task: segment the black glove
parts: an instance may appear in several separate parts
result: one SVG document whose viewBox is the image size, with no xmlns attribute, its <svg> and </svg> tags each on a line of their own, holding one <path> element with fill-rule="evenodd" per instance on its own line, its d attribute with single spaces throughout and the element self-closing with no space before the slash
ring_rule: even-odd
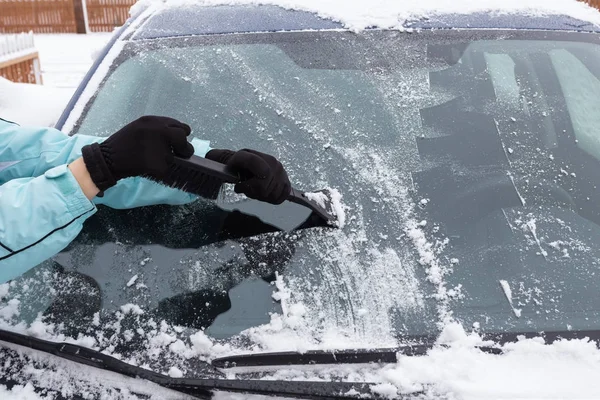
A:
<svg viewBox="0 0 600 400">
<path fill-rule="evenodd" d="M 103 191 L 115 185 L 118 180 L 134 176 L 142 176 L 161 181 L 165 178 L 174 159 L 174 155 L 185 158 L 192 157 L 195 148 L 186 140 L 191 131 L 189 126 L 174 119 L 166 117 L 145 116 L 130 123 L 101 143 L 96 143 L 84 146 L 82 150 L 83 159 L 93 181 L 99 189 Z"/>
<path fill-rule="evenodd" d="M 225 164 L 226 164 L 239 174 L 242 180 L 240 183 L 236 184 L 234 189 L 236 193 L 242 193 L 251 198 L 275 204 L 282 204 L 288 197 L 291 190 L 291 185 L 289 179 L 285 170 L 281 163 L 274 157 L 254 150 L 244 149 L 236 152 L 229 150 L 217 149 L 213 149 L 206 154 L 205 158 Z"/>
</svg>

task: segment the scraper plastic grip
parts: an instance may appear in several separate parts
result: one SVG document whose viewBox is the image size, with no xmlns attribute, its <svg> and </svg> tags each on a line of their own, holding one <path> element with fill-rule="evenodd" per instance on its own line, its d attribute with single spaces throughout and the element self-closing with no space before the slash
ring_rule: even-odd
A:
<svg viewBox="0 0 600 400">
<path fill-rule="evenodd" d="M 200 172 L 218 179 L 225 183 L 235 184 L 240 182 L 240 178 L 238 174 L 226 165 L 209 159 L 193 155 L 190 159 L 175 157 L 175 163 L 181 168 L 185 168 Z M 308 199 L 302 191 L 292 188 L 287 200 L 294 203 L 301 205 L 310 209 L 321 218 L 335 225 L 336 218 L 318 204 L 313 201 Z"/>
</svg>

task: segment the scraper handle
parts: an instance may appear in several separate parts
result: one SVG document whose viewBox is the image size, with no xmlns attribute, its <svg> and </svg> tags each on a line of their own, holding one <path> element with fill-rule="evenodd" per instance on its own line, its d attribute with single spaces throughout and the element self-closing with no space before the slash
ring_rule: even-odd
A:
<svg viewBox="0 0 600 400">
<path fill-rule="evenodd" d="M 205 174 L 216 178 L 225 183 L 235 184 L 240 182 L 241 180 L 238 174 L 225 164 L 220 163 L 209 159 L 193 155 L 191 158 L 187 159 L 175 157 L 175 162 L 187 168 L 191 168 Z M 292 202 L 312 208 L 308 199 L 304 196 L 302 192 L 292 187 L 288 200 Z"/>
<path fill-rule="evenodd" d="M 221 180 L 222 182 L 234 184 L 239 183 L 241 180 L 238 174 L 225 164 L 220 163 L 206 158 L 194 155 L 188 159 L 175 157 L 175 163 L 184 168 L 189 168 Z M 292 188 L 287 200 L 294 203 L 307 207 L 320 217 L 326 221 L 333 221 L 332 216 L 324 209 L 313 201 L 308 199 L 302 191 Z"/>
</svg>

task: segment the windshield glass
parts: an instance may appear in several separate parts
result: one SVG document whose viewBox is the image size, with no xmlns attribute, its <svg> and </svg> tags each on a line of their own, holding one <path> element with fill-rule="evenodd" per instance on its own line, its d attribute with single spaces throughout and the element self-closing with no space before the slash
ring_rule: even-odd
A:
<svg viewBox="0 0 600 400">
<path fill-rule="evenodd" d="M 339 189 L 347 218 L 342 229 L 313 228 L 290 231 L 309 216 L 299 205 L 272 206 L 245 200 L 228 192 L 216 203 L 200 201 L 184 206 L 155 206 L 132 210 L 99 209 L 76 241 L 58 256 L 6 287 L 4 318 L 14 323 L 53 320 L 73 334 L 91 334 L 99 345 L 125 352 L 169 347 L 180 334 L 205 329 L 205 334 L 224 343 L 263 349 L 297 349 L 284 331 L 303 336 L 308 347 L 334 340 L 347 345 L 390 346 L 408 338 L 435 335 L 442 324 L 452 318 L 487 333 L 598 330 L 600 210 L 600 133 L 600 51 L 593 35 L 485 32 L 425 32 L 413 35 L 375 30 L 359 34 L 344 32 L 316 32 L 228 35 L 128 42 L 98 91 L 83 113 L 73 133 L 107 136 L 138 116 L 150 114 L 171 116 L 192 125 L 194 137 L 210 140 L 213 148 L 253 148 L 277 156 L 284 164 L 295 187 L 307 191 L 330 187 Z M 61 302 L 80 302 L 80 313 L 58 316 Z M 173 339 L 160 346 L 161 332 Z"/>
</svg>

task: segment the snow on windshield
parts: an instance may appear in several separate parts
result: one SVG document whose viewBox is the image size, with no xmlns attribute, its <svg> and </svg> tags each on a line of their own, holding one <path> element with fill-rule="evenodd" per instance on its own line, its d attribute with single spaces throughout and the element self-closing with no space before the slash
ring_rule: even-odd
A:
<svg viewBox="0 0 600 400">
<path fill-rule="evenodd" d="M 269 80 L 248 68 L 245 76 L 256 88 L 262 102 L 285 117 L 297 122 L 323 150 L 319 162 L 334 154 L 353 166 L 356 182 L 375 192 L 371 207 L 389 210 L 391 227 L 381 226 L 376 234 L 383 240 L 409 241 L 413 247 L 374 243 L 367 237 L 368 209 L 348 196 L 336 204 L 346 206 L 344 229 L 327 232 L 311 242 L 307 252 L 326 256 L 318 272 L 326 285 L 314 286 L 312 293 L 306 292 L 306 280 L 277 275 L 273 299 L 281 303 L 282 313 L 271 315 L 270 323 L 244 331 L 241 336 L 249 339 L 254 347 L 248 348 L 242 341 L 230 343 L 216 341 L 200 330 L 181 340 L 183 328 L 160 321 L 149 320 L 136 331 L 128 321 L 145 319 L 147 311 L 135 304 L 124 304 L 117 310 L 108 334 L 100 330 L 73 338 L 63 332 L 60 324 L 43 321 L 41 315 L 27 315 L 28 310 L 20 307 L 26 297 L 36 297 L 42 290 L 34 285 L 41 279 L 24 280 L 19 288 L 12 284 L 0 285 L 0 296 L 12 298 L 0 310 L 0 326 L 46 339 L 78 343 L 120 357 L 119 345 L 130 342 L 137 334 L 144 338 L 143 354 L 124 361 L 165 372 L 173 377 L 187 376 L 190 371 L 184 362 L 191 360 L 209 360 L 220 356 L 250 352 L 398 346 L 389 312 L 393 309 L 402 315 L 421 315 L 426 299 L 418 273 L 423 272 L 434 287 L 438 320 L 443 330 L 439 343 L 450 343 L 450 347 L 437 346 L 425 357 L 399 356 L 398 364 L 387 366 L 348 366 L 325 369 L 317 372 L 286 367 L 268 375 L 270 379 L 329 379 L 339 377 L 352 381 L 373 381 L 373 392 L 391 398 L 401 394 L 423 390 L 433 396 L 450 391 L 464 398 L 509 397 L 597 397 L 600 392 L 596 377 L 600 369 L 600 354 L 593 343 L 583 340 L 561 341 L 545 347 L 539 339 L 529 339 L 501 347 L 507 353 L 500 357 L 481 352 L 473 346 L 487 344 L 475 333 L 469 333 L 453 322 L 449 304 L 452 299 L 461 296 L 461 285 L 448 287 L 447 276 L 459 260 L 445 258 L 446 237 L 436 237 L 435 222 L 418 218 L 419 210 L 427 207 L 430 200 L 424 197 L 415 202 L 408 193 L 413 185 L 408 175 L 400 175 L 397 170 L 410 169 L 417 156 L 411 139 L 395 154 L 382 154 L 381 148 L 374 145 L 357 147 L 324 134 L 332 131 L 319 120 L 311 119 L 311 110 L 288 103 L 284 88 L 270 85 Z M 425 15 L 433 9 L 433 2 L 420 1 L 409 14 L 406 7 L 375 2 L 368 18 L 352 6 L 333 8 L 333 2 L 306 3 L 301 9 L 313 7 L 323 15 L 330 15 L 357 29 L 374 24 L 395 27 L 399 20 Z M 468 5 L 470 11 L 494 9 L 509 11 L 564 13 L 582 19 L 586 6 L 568 2 L 502 2 L 504 9 L 495 2 L 478 2 Z M 406 74 L 402 84 L 386 98 L 386 106 L 391 107 L 402 101 L 419 109 L 422 104 L 442 102 L 446 98 L 423 95 L 426 79 Z M 544 256 L 544 240 L 536 218 L 528 217 L 514 221 Z M 516 299 L 519 288 L 507 277 L 496 282 L 518 318 L 522 306 Z M 548 245 L 561 253 L 575 250 L 569 238 L 552 238 Z M 38 370 L 31 378 L 50 388 L 62 379 L 53 374 L 51 380 Z M 143 278 L 133 271 L 124 287 L 143 289 Z M 326 103 L 333 117 L 354 106 Z M 453 5 L 436 3 L 436 11 L 457 12 Z M 318 171 L 322 180 L 314 183 L 325 187 L 330 183 L 326 171 Z M 341 310 L 336 302 L 327 300 L 336 297 L 352 305 Z M 28 387 L 17 387 L 15 393 L 28 393 Z M 380 92 L 386 92 L 386 82 L 381 82 Z M 403 118 L 416 117 L 407 111 Z M 401 127 L 408 121 L 394 121 Z M 69 388 L 67 379 L 59 385 Z M 235 397 L 219 393 L 219 398 Z M 151 259 L 143 258 L 142 266 Z M 42 276 L 42 281 L 52 277 Z"/>
<path fill-rule="evenodd" d="M 442 14 L 466 14 L 480 12 L 491 12 L 501 14 L 519 13 L 532 16 L 542 16 L 563 15 L 600 25 L 600 13 L 595 9 L 580 1 L 574 0 L 486 0 L 454 1 L 432 0 L 404 0 L 400 1 L 378 0 L 355 0 L 351 1 L 339 0 L 165 0 L 141 0 L 132 9 L 132 14 L 137 13 L 139 8 L 148 4 L 160 4 L 160 6 L 173 7 L 192 4 L 206 5 L 267 4 L 277 5 L 289 9 L 315 12 L 322 17 L 342 22 L 348 29 L 359 30 L 374 26 L 384 28 L 404 29 L 405 22 L 431 17 Z"/>
</svg>

